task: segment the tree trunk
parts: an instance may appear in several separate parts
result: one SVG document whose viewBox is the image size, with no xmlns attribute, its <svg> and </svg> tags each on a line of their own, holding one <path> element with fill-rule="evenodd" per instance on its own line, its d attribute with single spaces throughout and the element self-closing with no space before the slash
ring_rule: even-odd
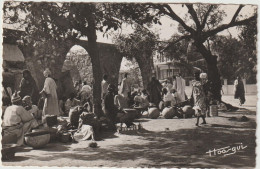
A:
<svg viewBox="0 0 260 169">
<path fill-rule="evenodd" d="M 93 76 L 94 80 L 93 91 L 93 101 L 94 113 L 99 119 L 103 114 L 103 113 L 101 105 L 101 87 L 102 75 L 100 63 L 99 53 L 98 46 L 96 40 L 97 38 L 95 26 L 96 26 L 95 20 L 93 15 L 90 11 L 90 13 L 87 19 L 88 21 L 88 37 L 88 52 L 91 59 L 92 64 Z"/>
<path fill-rule="evenodd" d="M 217 60 L 216 56 L 212 55 L 211 55 L 207 61 L 207 65 L 208 71 L 207 70 L 208 76 L 208 80 L 213 83 L 212 84 L 210 89 L 213 95 L 213 98 L 217 100 L 221 101 L 221 93 L 222 85 L 221 83 L 219 71 L 217 67 Z"/>
<path fill-rule="evenodd" d="M 153 62 L 153 58 L 148 56 L 145 56 L 145 55 L 141 57 L 136 57 L 136 60 L 140 68 L 141 73 L 143 82 L 144 89 L 146 89 L 149 82 L 152 76 L 152 69 L 154 66 Z"/>
<path fill-rule="evenodd" d="M 198 41 L 195 41 L 195 44 L 198 50 L 202 55 L 205 58 L 207 65 L 208 80 L 211 82 L 210 88 L 210 92 L 213 94 L 213 98 L 217 100 L 221 101 L 221 93 L 222 85 L 221 83 L 219 71 L 217 65 L 217 56 L 210 54 L 212 53 L 208 50 L 206 48 L 203 44 Z"/>
</svg>

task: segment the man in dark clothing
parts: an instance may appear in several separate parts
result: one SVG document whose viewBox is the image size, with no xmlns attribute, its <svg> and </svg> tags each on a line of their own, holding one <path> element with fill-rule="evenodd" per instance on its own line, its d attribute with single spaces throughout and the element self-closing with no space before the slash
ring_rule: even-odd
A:
<svg viewBox="0 0 260 169">
<path fill-rule="evenodd" d="M 113 128 L 111 129 L 116 129 L 116 128 L 115 124 L 118 122 L 124 123 L 129 127 L 132 125 L 135 118 L 130 114 L 123 111 L 119 109 L 118 108 L 114 103 L 115 92 L 116 90 L 114 85 L 110 84 L 108 87 L 108 92 L 105 96 L 104 101 L 104 112 L 107 118 L 109 119 L 110 123 L 109 125 Z M 118 113 L 122 113 L 121 114 L 120 118 L 117 118 Z"/>
<path fill-rule="evenodd" d="M 104 105 L 103 110 L 105 115 L 109 120 L 109 124 L 112 129 L 116 129 L 116 125 L 115 127 L 117 114 L 119 111 L 119 109 L 115 106 L 114 101 L 114 96 L 115 86 L 111 84 L 108 87 L 108 93 L 105 95 L 104 100 Z"/>
</svg>

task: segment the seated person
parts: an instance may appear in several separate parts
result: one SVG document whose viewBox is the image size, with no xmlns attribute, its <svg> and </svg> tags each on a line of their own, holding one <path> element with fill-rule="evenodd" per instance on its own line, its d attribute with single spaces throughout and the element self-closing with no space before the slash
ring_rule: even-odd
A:
<svg viewBox="0 0 260 169">
<path fill-rule="evenodd" d="M 23 106 L 27 111 L 31 113 L 33 117 L 37 120 L 41 120 L 42 118 L 42 113 L 38 108 L 36 105 L 32 105 L 31 97 L 29 96 L 25 96 L 22 101 L 23 101 Z"/>
<path fill-rule="evenodd" d="M 70 109 L 80 105 L 81 104 L 79 99 L 78 101 L 75 97 L 76 95 L 73 93 L 71 93 L 70 95 L 70 99 L 69 97 L 65 103 L 65 114 L 68 115 L 70 111 Z"/>
<path fill-rule="evenodd" d="M 83 125 L 89 125 L 93 127 L 94 133 L 95 136 L 99 136 L 101 129 L 101 123 L 96 117 L 94 113 L 88 112 L 87 108 L 88 106 L 89 105 L 84 105 L 83 108 L 83 112 L 80 116 L 78 128 L 79 131 L 80 129 Z"/>
<path fill-rule="evenodd" d="M 132 123 L 134 119 L 131 114 L 125 112 L 118 109 L 114 103 L 115 86 L 111 84 L 108 87 L 108 92 L 105 96 L 104 101 L 104 105 L 103 110 L 106 116 L 109 120 L 109 124 L 110 126 L 113 130 L 116 129 L 116 125 L 114 125 L 118 122 L 124 123 L 129 127 L 134 124 Z"/>
<path fill-rule="evenodd" d="M 115 91 L 114 105 L 115 104 L 116 105 L 118 109 L 123 110 L 124 108 L 128 108 L 127 100 L 120 94 L 119 95 L 117 91 Z"/>
<path fill-rule="evenodd" d="M 135 103 L 134 100 L 135 96 L 138 95 L 138 91 L 135 91 L 131 93 L 127 93 L 129 94 L 128 97 L 128 107 L 133 107 Z"/>
<path fill-rule="evenodd" d="M 171 89 L 170 92 L 171 94 L 172 92 L 173 98 L 171 101 L 171 106 L 173 106 L 177 104 L 177 93 L 175 89 Z"/>
<path fill-rule="evenodd" d="M 22 101 L 20 96 L 19 96 L 16 91 L 12 96 L 11 100 L 12 104 L 12 105 L 6 108 L 5 113 L 3 118 L 3 122 L 2 126 L 3 136 L 8 135 L 16 135 L 17 137 L 17 145 L 20 146 L 24 144 L 24 134 L 31 131 L 34 128 L 38 127 L 38 124 L 34 117 L 32 116 L 30 112 L 26 111 L 22 105 Z"/>
<path fill-rule="evenodd" d="M 139 94 L 134 97 L 135 105 L 139 107 L 142 107 L 143 109 L 147 109 L 149 105 L 148 95 L 145 89 L 144 89 L 141 94 Z"/>
<path fill-rule="evenodd" d="M 165 88 L 163 90 L 163 103 L 164 101 L 163 107 L 167 107 L 172 106 L 175 104 L 176 104 L 176 99 L 173 94 L 173 93 L 169 91 Z"/>
</svg>

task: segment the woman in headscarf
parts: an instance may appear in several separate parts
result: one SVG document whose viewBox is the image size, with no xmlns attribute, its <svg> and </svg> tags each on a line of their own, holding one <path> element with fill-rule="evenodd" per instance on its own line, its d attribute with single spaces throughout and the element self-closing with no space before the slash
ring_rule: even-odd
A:
<svg viewBox="0 0 260 169">
<path fill-rule="evenodd" d="M 23 77 L 20 84 L 20 92 L 19 94 L 21 98 L 24 98 L 26 96 L 30 96 L 33 104 L 37 104 L 39 99 L 39 93 L 38 88 L 34 79 L 31 74 L 29 70 L 24 70 L 23 73 Z"/>
<path fill-rule="evenodd" d="M 201 117 L 203 119 L 203 123 L 201 124 L 206 124 L 205 117 L 207 108 L 206 103 L 206 99 L 204 91 L 203 86 L 200 80 L 200 72 L 195 72 L 194 76 L 195 78 L 195 79 L 192 83 L 192 96 L 194 100 L 194 105 L 193 109 L 195 110 L 195 114 L 197 117 L 197 121 L 196 126 L 200 125 L 199 124 L 199 118 Z"/>
<path fill-rule="evenodd" d="M 235 89 L 234 93 L 235 93 L 234 97 L 235 99 L 239 99 L 240 103 L 239 104 L 240 106 L 245 103 L 245 92 L 244 85 L 240 77 L 238 76 L 234 83 L 234 89 Z"/>
<path fill-rule="evenodd" d="M 155 104 L 158 108 L 158 106 L 161 100 L 161 96 L 162 86 L 160 82 L 154 77 L 152 77 L 151 82 L 148 84 L 147 89 L 149 93 L 150 98 L 150 102 Z"/>
<path fill-rule="evenodd" d="M 51 75 L 51 73 L 49 69 L 46 69 L 43 73 L 46 79 L 45 80 L 44 87 L 42 91 L 41 92 L 45 97 L 43 111 L 43 116 L 48 115 L 58 115 L 60 114 L 59 111 L 58 101 L 57 92 L 56 93 L 57 86 L 54 80 L 50 77 Z"/>
</svg>

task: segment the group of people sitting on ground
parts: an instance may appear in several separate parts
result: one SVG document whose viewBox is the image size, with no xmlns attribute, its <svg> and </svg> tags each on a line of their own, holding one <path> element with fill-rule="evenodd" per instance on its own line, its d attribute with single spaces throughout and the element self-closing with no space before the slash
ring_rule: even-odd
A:
<svg viewBox="0 0 260 169">
<path fill-rule="evenodd" d="M 76 121 L 73 126 L 79 130 L 84 124 L 93 127 L 95 133 L 99 133 L 101 127 L 101 123 L 106 122 L 113 130 L 116 129 L 116 123 L 125 123 L 127 127 L 131 127 L 136 116 L 130 113 L 128 113 L 123 109 L 131 108 L 147 110 L 149 106 L 155 106 L 162 110 L 164 107 L 180 105 L 180 103 L 188 100 L 188 99 L 185 93 L 185 80 L 179 75 L 173 78 L 173 82 L 167 81 L 163 85 L 154 77 L 152 77 L 146 88 L 141 91 L 140 89 L 133 89 L 127 73 L 125 74 L 123 79 L 118 88 L 114 84 L 109 84 L 107 75 L 104 75 L 101 84 L 101 93 L 103 117 L 97 117 L 93 112 L 93 97 L 92 89 L 85 81 L 82 85 L 79 81 L 75 86 L 77 93 L 71 93 L 69 97 L 64 101 L 58 100 L 57 91 L 57 86 L 54 79 L 51 77 L 51 73 L 49 69 L 46 69 L 43 73 L 45 77 L 44 88 L 39 93 L 36 83 L 31 74 L 28 70 L 23 71 L 23 78 L 20 85 L 20 92 L 15 92 L 12 94 L 11 88 L 4 84 L 3 97 L 3 113 L 2 117 L 3 121 L 3 135 L 14 134 L 16 135 L 18 140 L 17 143 L 22 146 L 23 142 L 23 135 L 31 130 L 40 126 L 46 122 L 45 119 L 46 115 L 69 115 L 76 114 Z M 202 118 L 204 125 L 206 122 L 205 117 L 207 112 L 209 112 L 209 106 L 214 101 L 210 92 L 210 81 L 207 80 L 207 74 L 196 72 L 194 75 L 195 79 L 192 82 L 192 94 L 190 99 L 190 104 L 192 104 L 197 116 L 197 120 L 196 124 L 198 127 L 199 119 Z"/>
</svg>

